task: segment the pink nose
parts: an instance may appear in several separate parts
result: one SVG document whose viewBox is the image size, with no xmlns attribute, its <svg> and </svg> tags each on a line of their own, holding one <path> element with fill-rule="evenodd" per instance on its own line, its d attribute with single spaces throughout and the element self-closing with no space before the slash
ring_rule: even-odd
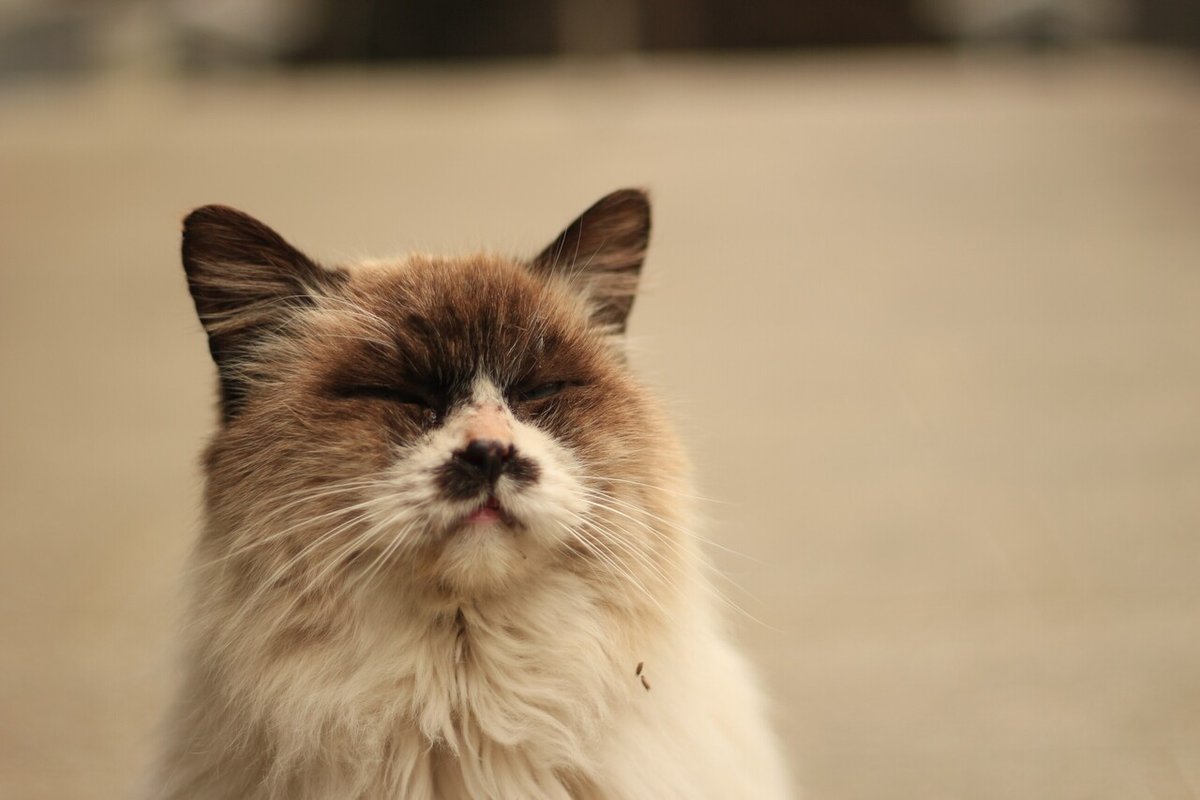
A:
<svg viewBox="0 0 1200 800">
<path fill-rule="evenodd" d="M 512 448 L 512 429 L 510 420 L 502 407 L 497 404 L 486 404 L 473 411 L 467 423 L 462 442 L 464 448 L 477 441 L 492 441 L 504 449 Z"/>
</svg>

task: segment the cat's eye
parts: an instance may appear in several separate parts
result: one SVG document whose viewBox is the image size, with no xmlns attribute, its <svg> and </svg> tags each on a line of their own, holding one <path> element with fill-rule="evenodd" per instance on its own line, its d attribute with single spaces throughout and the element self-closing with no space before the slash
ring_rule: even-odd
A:
<svg viewBox="0 0 1200 800">
<path fill-rule="evenodd" d="M 558 394 L 566 387 L 566 381 L 552 381 L 525 389 L 519 389 L 514 392 L 516 399 L 520 401 L 534 401 L 548 398 Z"/>
<path fill-rule="evenodd" d="M 433 409 L 433 402 L 428 396 L 390 386 L 374 385 L 353 385 L 340 389 L 339 394 L 343 397 L 363 399 L 378 399 L 401 404 L 415 406 L 424 409 Z"/>
</svg>

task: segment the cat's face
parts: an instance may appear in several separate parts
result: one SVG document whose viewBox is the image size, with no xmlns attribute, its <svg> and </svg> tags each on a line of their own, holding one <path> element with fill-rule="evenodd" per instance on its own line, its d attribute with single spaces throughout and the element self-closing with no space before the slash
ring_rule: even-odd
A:
<svg viewBox="0 0 1200 800">
<path fill-rule="evenodd" d="M 209 510 L 230 552 L 267 560 L 282 581 L 296 576 L 300 587 L 317 588 L 321 581 L 392 574 L 453 593 L 485 593 L 504 589 L 547 568 L 590 569 L 608 564 L 611 578 L 637 574 L 663 556 L 643 512 L 675 452 L 669 436 L 623 362 L 620 341 L 649 232 L 648 204 L 639 192 L 611 194 L 579 218 L 542 254 L 528 262 L 487 255 L 445 260 L 420 256 L 332 271 L 321 269 L 261 224 L 233 210 L 211 207 L 194 212 L 185 224 L 184 258 L 191 288 L 221 375 L 223 424 L 209 453 Z"/>
</svg>

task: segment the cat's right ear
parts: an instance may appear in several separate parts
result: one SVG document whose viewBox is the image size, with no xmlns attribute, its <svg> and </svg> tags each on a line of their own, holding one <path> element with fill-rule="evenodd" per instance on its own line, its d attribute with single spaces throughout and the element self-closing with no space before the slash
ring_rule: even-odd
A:
<svg viewBox="0 0 1200 800">
<path fill-rule="evenodd" d="M 262 336 L 278 328 L 299 308 L 314 304 L 314 296 L 336 279 L 337 274 L 323 269 L 268 227 L 247 214 L 225 206 L 211 205 L 196 209 L 183 221 L 182 260 L 197 314 L 208 335 L 209 348 L 219 372 L 222 416 L 227 420 L 234 416 L 246 397 L 250 372 L 245 368 Z"/>
<path fill-rule="evenodd" d="M 589 302 L 593 322 L 615 333 L 623 333 L 632 307 L 650 235 L 651 221 L 649 199 L 644 191 L 637 189 L 621 189 L 603 197 L 572 222 L 554 241 L 529 263 L 535 274 L 563 278 Z"/>
</svg>

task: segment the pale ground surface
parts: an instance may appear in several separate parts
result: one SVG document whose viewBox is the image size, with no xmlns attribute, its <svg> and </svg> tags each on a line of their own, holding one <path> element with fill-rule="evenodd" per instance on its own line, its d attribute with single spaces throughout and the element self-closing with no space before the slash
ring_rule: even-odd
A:
<svg viewBox="0 0 1200 800">
<path fill-rule="evenodd" d="M 741 634 L 765 672 L 791 763 L 813 799 L 1160 799 L 1200 797 L 1200 82 L 1186 64 L 1147 55 L 1101 55 L 1037 62 L 928 56 L 598 64 L 169 85 L 122 78 L 82 86 L 4 87 L 0 95 L 0 500 L 4 504 L 0 577 L 0 798 L 128 797 L 167 693 L 177 583 L 197 516 L 197 456 L 211 421 L 212 374 L 177 262 L 178 219 L 193 205 L 218 201 L 249 209 L 322 258 L 482 245 L 528 254 L 601 193 L 628 183 L 651 186 L 657 199 L 656 238 L 634 324 L 644 368 L 672 399 L 695 451 L 715 538 L 750 557 L 719 559 L 741 587 L 733 596 L 765 625 L 743 620 Z"/>
</svg>

